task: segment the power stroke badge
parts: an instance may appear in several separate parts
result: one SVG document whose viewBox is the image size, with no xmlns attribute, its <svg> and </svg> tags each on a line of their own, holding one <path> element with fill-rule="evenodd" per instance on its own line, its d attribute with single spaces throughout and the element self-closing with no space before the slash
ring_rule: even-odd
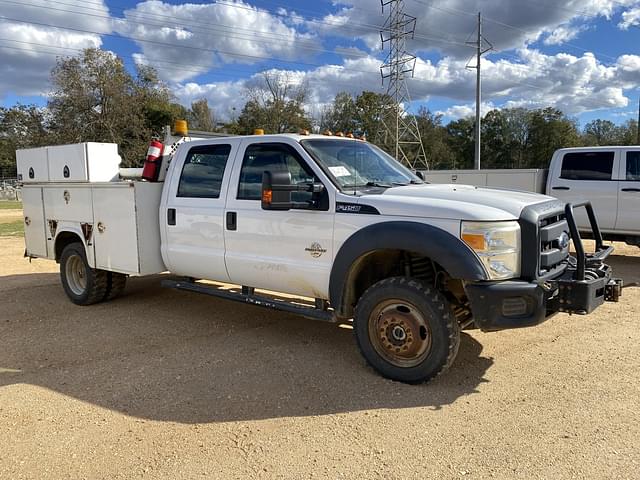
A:
<svg viewBox="0 0 640 480">
<path fill-rule="evenodd" d="M 305 248 L 305 251 L 309 252 L 312 257 L 317 258 L 327 251 L 326 249 L 322 248 L 322 247 L 319 243 L 315 242 L 310 246 Z"/>
</svg>

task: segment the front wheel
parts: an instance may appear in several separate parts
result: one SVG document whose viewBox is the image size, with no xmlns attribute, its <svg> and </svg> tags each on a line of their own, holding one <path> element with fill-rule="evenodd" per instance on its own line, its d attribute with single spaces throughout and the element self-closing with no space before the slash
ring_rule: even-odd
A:
<svg viewBox="0 0 640 480">
<path fill-rule="evenodd" d="M 79 242 L 68 244 L 64 249 L 60 257 L 60 269 L 61 281 L 65 292 L 72 302 L 78 305 L 88 305 L 100 302 L 104 299 L 107 292 L 108 284 L 108 272 L 101 270 L 91 268 L 87 261 L 84 245 Z"/>
<path fill-rule="evenodd" d="M 430 380 L 451 366 L 457 354 L 460 341 L 460 329 L 448 302 L 442 294 L 419 280 L 407 277 L 392 277 L 378 282 L 365 291 L 356 306 L 354 322 L 354 331 L 360 350 L 369 364 L 384 377 L 407 383 L 420 383 Z"/>
</svg>

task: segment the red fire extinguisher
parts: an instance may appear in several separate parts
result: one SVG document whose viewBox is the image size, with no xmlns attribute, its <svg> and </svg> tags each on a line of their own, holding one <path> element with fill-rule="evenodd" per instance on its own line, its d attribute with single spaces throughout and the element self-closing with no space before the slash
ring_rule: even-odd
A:
<svg viewBox="0 0 640 480">
<path fill-rule="evenodd" d="M 163 144 L 157 140 L 152 140 L 150 143 L 143 169 L 142 178 L 149 181 L 153 182 L 157 181 L 160 171 L 162 160 Z"/>
</svg>

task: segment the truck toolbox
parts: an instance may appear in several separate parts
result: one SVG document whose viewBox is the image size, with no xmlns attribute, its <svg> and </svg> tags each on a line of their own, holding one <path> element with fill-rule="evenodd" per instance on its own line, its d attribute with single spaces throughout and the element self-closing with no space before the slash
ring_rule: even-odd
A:
<svg viewBox="0 0 640 480">
<path fill-rule="evenodd" d="M 108 182 L 118 178 L 119 168 L 121 161 L 117 144 L 107 143 L 86 142 L 84 143 L 17 150 L 16 155 L 19 180 L 25 183 L 52 182 Z"/>
<path fill-rule="evenodd" d="M 49 180 L 49 174 L 47 156 L 47 147 L 41 147 L 39 148 L 22 149 L 16 151 L 16 157 L 18 180 L 25 183 L 45 182 Z"/>
</svg>

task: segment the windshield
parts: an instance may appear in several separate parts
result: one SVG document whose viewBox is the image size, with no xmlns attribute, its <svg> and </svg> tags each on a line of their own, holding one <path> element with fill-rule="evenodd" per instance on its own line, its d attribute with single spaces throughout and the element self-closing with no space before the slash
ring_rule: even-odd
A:
<svg viewBox="0 0 640 480">
<path fill-rule="evenodd" d="M 390 188 L 394 186 L 423 183 L 419 178 L 389 155 L 380 149 L 371 144 L 356 140 L 348 141 L 333 139 L 310 139 L 301 141 L 303 146 L 325 170 L 331 173 L 337 182 L 341 189 L 372 187 Z"/>
</svg>

